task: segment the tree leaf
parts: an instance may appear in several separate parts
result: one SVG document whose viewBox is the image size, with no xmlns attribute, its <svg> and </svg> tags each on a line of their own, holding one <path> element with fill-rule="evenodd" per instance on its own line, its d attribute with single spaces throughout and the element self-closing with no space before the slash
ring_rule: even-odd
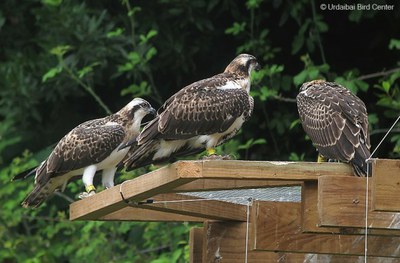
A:
<svg viewBox="0 0 400 263">
<path fill-rule="evenodd" d="M 305 81 L 307 77 L 307 75 L 308 75 L 306 70 L 304 70 L 302 71 L 298 74 L 294 76 L 293 81 L 296 86 L 298 86 L 305 82 Z"/>
<path fill-rule="evenodd" d="M 393 50 L 391 49 L 395 49 L 400 50 L 400 39 L 390 39 L 389 48 L 389 49 Z"/>
<path fill-rule="evenodd" d="M 120 27 L 117 28 L 113 31 L 108 32 L 107 34 L 107 38 L 111 38 L 119 36 L 123 34 L 125 30 L 126 29 L 124 29 Z"/>
<path fill-rule="evenodd" d="M 62 57 L 65 53 L 72 49 L 73 48 L 69 45 L 60 45 L 62 46 L 57 46 L 51 49 L 50 52 L 51 54 Z"/>
<path fill-rule="evenodd" d="M 383 81 L 382 83 L 382 87 L 385 92 L 388 93 L 389 93 L 390 87 L 391 86 L 389 82 L 387 81 Z"/>
<path fill-rule="evenodd" d="M 48 80 L 55 77 L 57 75 L 62 72 L 62 68 L 61 66 L 58 66 L 54 67 L 47 71 L 42 77 L 42 82 L 46 82 Z"/>
<path fill-rule="evenodd" d="M 61 5 L 62 1 L 63 0 L 41 0 L 42 4 L 49 6 L 56 7 L 60 5 Z"/>
</svg>

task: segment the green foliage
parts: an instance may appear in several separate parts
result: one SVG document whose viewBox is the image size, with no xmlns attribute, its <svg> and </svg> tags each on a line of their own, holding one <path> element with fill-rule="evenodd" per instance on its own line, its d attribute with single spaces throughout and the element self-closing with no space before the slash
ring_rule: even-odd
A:
<svg viewBox="0 0 400 263">
<path fill-rule="evenodd" d="M 10 166 L 0 171 L 0 197 L 2 201 L 2 208 L 0 233 L 1 239 L 0 262 L 57 262 L 61 261 L 76 262 L 81 262 L 83 257 L 87 262 L 148 262 L 162 252 L 163 258 L 173 258 L 175 262 L 184 262 L 189 224 L 181 224 L 177 227 L 170 227 L 177 224 L 156 223 L 102 222 L 70 222 L 67 215 L 68 207 L 66 200 L 62 200 L 59 196 L 55 196 L 50 202 L 59 201 L 57 207 L 53 205 L 50 207 L 46 204 L 35 210 L 22 209 L 18 208 L 21 201 L 32 188 L 30 182 L 19 182 L 9 183 L 12 177 L 28 168 L 38 164 L 32 157 L 31 153 L 25 152 L 21 158 L 15 158 Z"/>
<path fill-rule="evenodd" d="M 335 81 L 347 87 L 363 99 L 368 110 L 373 149 L 400 113 L 400 39 L 389 37 L 397 35 L 395 30 L 387 25 L 399 24 L 399 17 L 385 12 L 344 11 L 343 20 L 332 19 L 337 13 L 319 10 L 314 1 L 274 1 L 248 0 L 244 1 L 204 0 L 186 1 L 160 0 L 154 2 L 122 0 L 111 5 L 108 1 L 46 0 L 19 1 L 5 0 L 0 3 L 1 56 L 0 69 L 0 195 L 3 210 L 0 214 L 0 262 L 154 262 L 188 262 L 188 232 L 191 224 L 182 223 L 110 222 L 69 222 L 68 217 L 68 204 L 83 189 L 80 181 L 70 183 L 64 194 L 57 194 L 37 210 L 21 209 L 20 203 L 33 186 L 33 178 L 16 182 L 9 182 L 13 176 L 41 162 L 60 138 L 74 126 L 88 119 L 97 118 L 118 109 L 133 97 L 145 97 L 156 107 L 162 104 L 170 95 L 191 82 L 220 72 L 237 53 L 245 52 L 255 55 L 262 65 L 262 70 L 253 74 L 251 93 L 255 100 L 255 111 L 238 135 L 216 149 L 219 154 L 229 154 L 238 159 L 303 161 L 316 159 L 316 151 L 300 126 L 295 101 L 298 89 L 303 82 L 316 79 Z M 399 124 L 377 152 L 377 157 L 400 158 Z M 157 168 L 152 166 L 119 175 L 117 183 Z M 377 18 L 379 22 L 370 23 L 370 18 Z"/>
<path fill-rule="evenodd" d="M 314 65 L 309 56 L 310 55 L 305 55 L 301 57 L 301 60 L 305 63 L 305 68 L 301 72 L 294 76 L 293 81 L 296 86 L 298 86 L 305 82 L 312 80 L 319 79 L 324 79 L 324 75 L 329 72 L 329 65 L 325 64 L 319 65 Z"/>
<path fill-rule="evenodd" d="M 232 27 L 226 29 L 225 32 L 227 34 L 231 34 L 235 36 L 245 31 L 246 23 L 244 22 L 240 23 L 234 22 L 234 25 L 233 23 Z"/>
<path fill-rule="evenodd" d="M 400 39 L 390 39 L 389 48 L 390 49 L 395 49 L 400 50 Z"/>
</svg>

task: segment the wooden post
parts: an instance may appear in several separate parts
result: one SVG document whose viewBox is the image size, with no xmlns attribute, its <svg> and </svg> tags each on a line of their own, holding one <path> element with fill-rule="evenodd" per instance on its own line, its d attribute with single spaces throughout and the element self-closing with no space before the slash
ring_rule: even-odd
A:
<svg viewBox="0 0 400 263">
<path fill-rule="evenodd" d="M 354 177 L 333 177 L 326 176 L 319 178 L 319 197 L 318 201 L 320 220 L 322 226 L 349 227 L 365 228 L 365 220 L 366 204 L 365 200 L 366 192 L 366 178 Z M 368 224 L 369 228 L 393 230 L 400 231 L 400 213 L 392 213 L 372 211 L 371 201 L 370 197 L 368 201 L 370 209 L 368 212 Z M 368 197 L 370 195 L 372 179 L 370 182 L 369 192 Z"/>
<path fill-rule="evenodd" d="M 397 201 L 400 200 L 400 160 L 388 160 L 374 159 L 372 162 L 373 171 L 373 175 L 372 179 L 373 183 L 372 192 L 372 206 L 374 210 L 381 211 L 387 211 L 400 212 L 400 202 Z"/>
<path fill-rule="evenodd" d="M 280 202 L 269 202 L 257 201 L 254 205 L 253 209 L 257 209 L 256 214 L 253 218 L 252 223 L 255 228 L 254 245 L 254 250 L 268 251 L 296 252 L 305 253 L 351 255 L 356 255 L 360 256 L 364 255 L 364 235 L 325 234 L 317 234 L 303 233 L 301 228 L 302 224 L 301 219 L 302 212 L 300 203 Z M 400 257 L 400 237 L 382 236 L 368 236 L 368 256 L 387 257 Z"/>
</svg>

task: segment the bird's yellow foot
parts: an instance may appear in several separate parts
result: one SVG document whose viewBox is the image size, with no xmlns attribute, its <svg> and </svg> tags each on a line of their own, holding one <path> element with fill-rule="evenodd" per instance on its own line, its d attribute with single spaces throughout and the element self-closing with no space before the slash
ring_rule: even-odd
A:
<svg viewBox="0 0 400 263">
<path fill-rule="evenodd" d="M 317 161 L 318 163 L 327 162 L 328 159 L 319 154 L 318 155 Z"/>
<path fill-rule="evenodd" d="M 230 160 L 234 159 L 234 157 L 230 155 L 217 155 L 215 149 L 213 148 L 209 148 L 205 151 L 207 151 L 207 155 L 202 158 L 204 160 Z"/>
<path fill-rule="evenodd" d="M 216 155 L 216 151 L 215 148 L 208 148 L 206 149 L 207 153 L 208 156 L 215 155 Z"/>
<path fill-rule="evenodd" d="M 85 187 L 86 192 L 84 192 L 80 193 L 78 197 L 81 199 L 83 199 L 93 195 L 96 193 L 96 187 L 95 189 L 94 185 L 89 185 Z"/>
</svg>

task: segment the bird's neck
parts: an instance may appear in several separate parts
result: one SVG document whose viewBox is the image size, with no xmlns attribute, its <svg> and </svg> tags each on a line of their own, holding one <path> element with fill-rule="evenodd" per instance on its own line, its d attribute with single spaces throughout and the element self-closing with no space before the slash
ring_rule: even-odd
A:
<svg viewBox="0 0 400 263">
<path fill-rule="evenodd" d="M 126 126 L 129 121 L 129 119 L 125 116 L 118 113 L 116 113 L 114 114 L 109 116 L 109 121 L 115 122 L 123 126 Z"/>
<path fill-rule="evenodd" d="M 238 70 L 226 69 L 224 72 L 224 74 L 229 75 L 229 76 L 234 78 L 236 79 L 249 78 L 249 72 L 248 74 L 247 70 L 243 69 L 244 70 Z"/>
<path fill-rule="evenodd" d="M 244 72 L 239 72 L 241 73 L 227 73 L 229 74 L 231 78 L 233 78 L 235 82 L 239 84 L 243 89 L 247 91 L 248 94 L 250 91 L 250 78 L 248 74 Z"/>
</svg>

